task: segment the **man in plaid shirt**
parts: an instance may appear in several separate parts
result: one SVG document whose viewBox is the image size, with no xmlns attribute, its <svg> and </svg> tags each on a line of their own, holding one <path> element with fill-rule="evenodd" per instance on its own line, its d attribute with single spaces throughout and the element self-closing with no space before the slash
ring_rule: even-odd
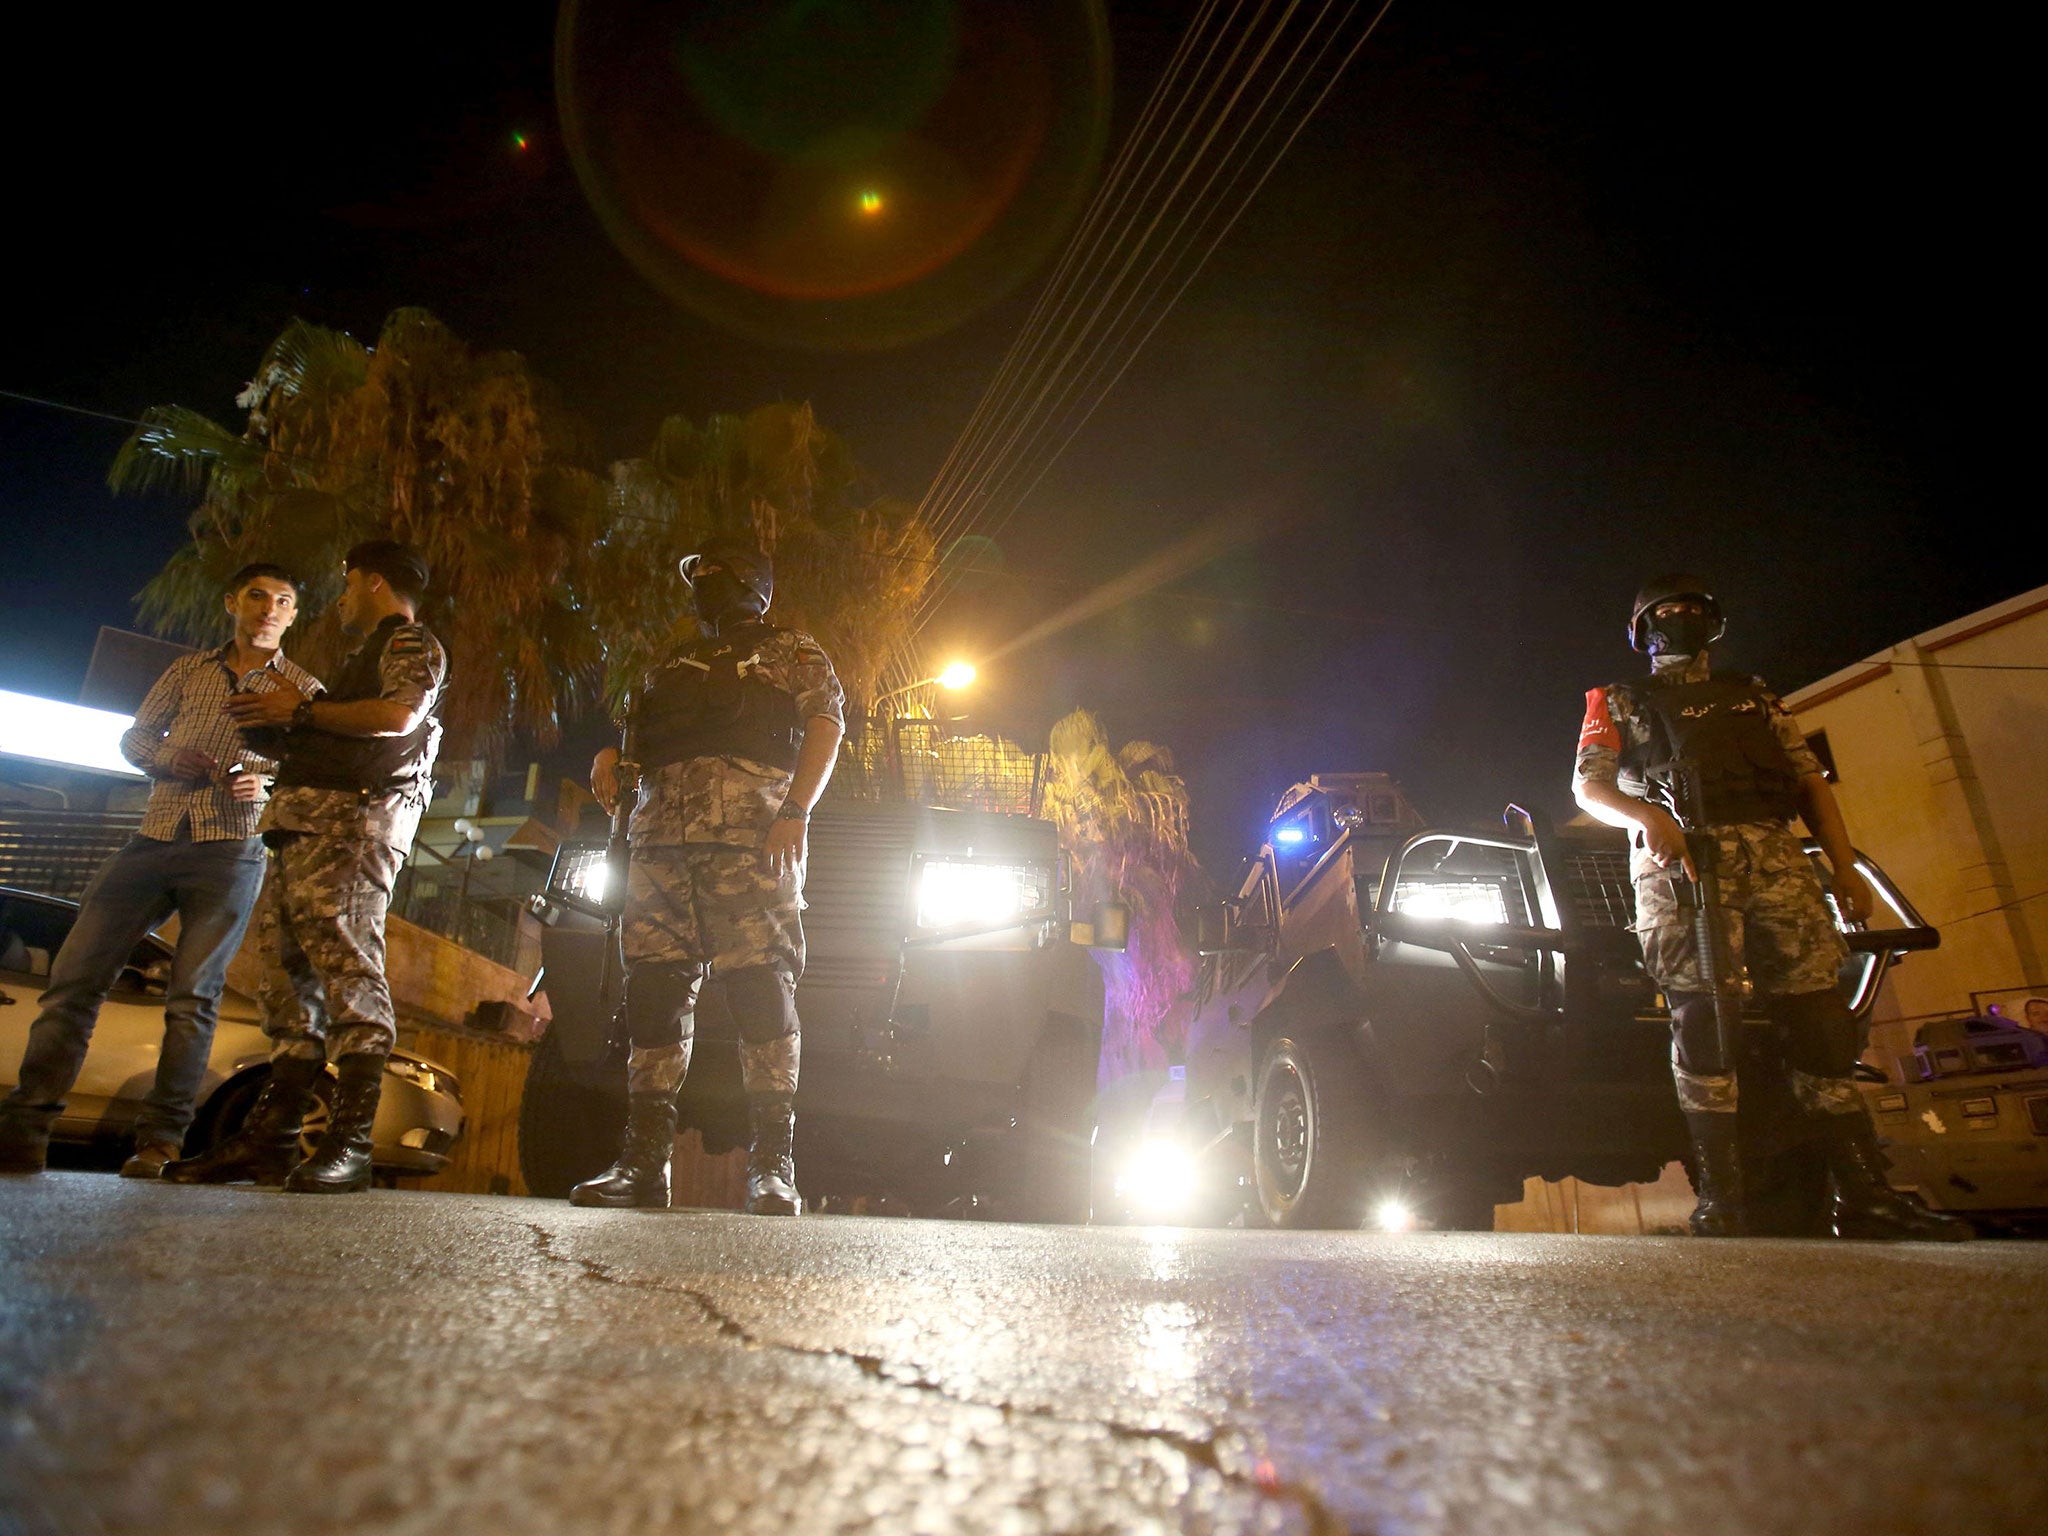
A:
<svg viewBox="0 0 2048 1536">
<path fill-rule="evenodd" d="M 225 645 L 176 660 L 153 686 L 121 743 L 124 755 L 155 782 L 138 835 L 101 867 L 82 898 L 78 918 L 57 956 L 13 1091 L 0 1106 L 0 1172 L 36 1172 L 43 1168 L 50 1128 L 80 1072 L 101 1004 L 140 940 L 175 912 L 181 923 L 166 996 L 164 1038 L 154 1084 L 135 1125 L 136 1151 L 122 1169 L 123 1176 L 155 1178 L 179 1154 L 205 1071 L 227 967 L 241 942 L 265 875 L 264 845 L 255 833 L 276 764 L 250 750 L 226 704 L 231 697 L 281 688 L 309 694 L 320 685 L 278 649 L 298 613 L 297 579 L 277 565 L 247 564 L 231 578 L 223 599 L 235 632 Z"/>
</svg>

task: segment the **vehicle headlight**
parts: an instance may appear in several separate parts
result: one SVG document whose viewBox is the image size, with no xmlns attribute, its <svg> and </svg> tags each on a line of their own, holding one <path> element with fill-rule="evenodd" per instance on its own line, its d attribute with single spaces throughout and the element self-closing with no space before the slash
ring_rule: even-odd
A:
<svg viewBox="0 0 2048 1536">
<path fill-rule="evenodd" d="M 1199 1186 L 1199 1169 L 1194 1154 L 1180 1141 L 1163 1138 L 1148 1138 L 1135 1150 L 1116 1175 L 1113 1186 L 1116 1197 L 1141 1217 L 1166 1219 L 1185 1212 L 1193 1202 Z"/>
<path fill-rule="evenodd" d="M 387 1058 L 386 1071 L 426 1091 L 454 1095 L 459 1091 L 453 1075 L 424 1062 L 394 1053 Z"/>
<path fill-rule="evenodd" d="M 607 898 L 623 894 L 613 889 L 612 871 L 606 860 L 604 844 L 576 844 L 564 843 L 558 850 L 551 868 L 546 893 L 548 899 L 588 913 L 602 915 L 607 909 Z"/>
<path fill-rule="evenodd" d="M 1052 871 L 1047 865 L 935 859 L 924 862 L 917 886 L 916 925 L 923 930 L 996 929 L 1050 915 L 1052 900 Z"/>
</svg>

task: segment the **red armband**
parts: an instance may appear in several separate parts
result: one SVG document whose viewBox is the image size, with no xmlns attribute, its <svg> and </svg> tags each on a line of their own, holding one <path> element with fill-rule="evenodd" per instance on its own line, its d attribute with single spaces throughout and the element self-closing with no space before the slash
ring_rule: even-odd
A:
<svg viewBox="0 0 2048 1536">
<path fill-rule="evenodd" d="M 1622 745 L 1620 734 L 1612 718 L 1605 687 L 1589 690 L 1586 696 L 1587 708 L 1579 741 L 1581 749 L 1595 745 L 1619 752 Z"/>
</svg>

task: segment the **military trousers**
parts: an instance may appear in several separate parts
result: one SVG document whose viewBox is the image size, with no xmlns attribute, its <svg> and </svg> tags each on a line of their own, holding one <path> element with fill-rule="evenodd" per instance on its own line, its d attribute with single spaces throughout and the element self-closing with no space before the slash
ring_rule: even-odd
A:
<svg viewBox="0 0 2048 1536">
<path fill-rule="evenodd" d="M 1715 916 L 1724 937 L 1724 960 L 1744 997 L 1758 999 L 1784 1037 L 1782 1052 L 1802 1101 L 1818 1112 L 1858 1106 L 1850 1076 L 1860 1045 L 1835 985 L 1847 948 L 1834 923 L 1818 873 L 1792 826 L 1780 821 L 1714 827 L 1720 904 Z M 1638 847 L 1632 862 L 1637 931 L 1648 971 L 1673 1005 L 1674 1074 L 1684 1109 L 1733 1112 L 1737 1103 L 1736 1064 L 1722 1057 L 1712 1003 L 1702 979 L 1693 910 L 1681 904 L 1671 869 L 1660 868 Z"/>
<path fill-rule="evenodd" d="M 388 1055 L 396 1040 L 395 1015 L 386 972 L 386 915 L 403 852 L 380 839 L 274 830 L 264 835 L 271 848 L 271 870 L 258 927 L 262 961 L 261 1003 L 274 1059 L 289 1056 L 318 1060 L 354 1054 Z"/>
<path fill-rule="evenodd" d="M 800 1033 L 793 992 L 804 966 L 800 878 L 771 874 L 759 850 L 706 843 L 632 848 L 621 934 L 630 1032 L 629 1089 L 634 1092 L 671 1092 L 687 1075 L 694 1035 L 694 1010 L 699 988 L 708 975 L 720 978 L 739 1033 L 743 1077 L 749 1094 L 794 1094 L 799 1071 Z"/>
</svg>

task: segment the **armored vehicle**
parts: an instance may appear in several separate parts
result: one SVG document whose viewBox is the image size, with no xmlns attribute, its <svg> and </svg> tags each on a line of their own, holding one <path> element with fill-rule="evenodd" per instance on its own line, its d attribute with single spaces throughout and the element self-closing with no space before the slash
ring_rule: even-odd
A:
<svg viewBox="0 0 2048 1536">
<path fill-rule="evenodd" d="M 797 1126 L 798 1180 L 811 1206 L 1051 1220 L 1085 1220 L 1102 1009 L 1101 974 L 1071 923 L 1069 876 L 1053 823 L 1034 815 L 1040 767 L 1032 755 L 984 738 L 945 741 L 905 723 L 850 746 L 811 821 L 804 927 L 809 955 L 797 995 L 803 1038 Z M 565 842 L 540 902 L 547 992 L 555 1021 L 536 1049 L 521 1110 L 521 1172 L 535 1193 L 556 1195 L 604 1168 L 616 1152 L 624 1095 L 623 1047 L 613 1026 L 618 960 L 609 932 L 604 843 Z M 734 1033 L 714 973 L 699 1006 L 696 1056 L 680 1098 L 682 1130 L 696 1129 L 710 1154 L 747 1144 Z"/>
<path fill-rule="evenodd" d="M 1961 1216 L 1986 1229 L 2038 1228 L 2048 1224 L 2048 1037 L 2004 1018 L 1978 1017 L 1933 1021 L 1917 1029 L 1912 1057 L 1903 1063 L 1904 1082 L 1865 1085 L 1865 1098 L 1892 1159 L 1891 1181 L 1936 1209 Z"/>
<path fill-rule="evenodd" d="M 1556 826 L 1511 806 L 1499 830 L 1428 826 L 1386 775 L 1321 773 L 1283 796 L 1234 899 L 1198 915 L 1201 965 L 1180 1066 L 1162 1081 L 1107 1085 L 1096 1181 L 1097 1208 L 1113 1216 L 1248 1222 L 1286 1227 L 1428 1224 L 1443 1228 L 1491 1228 L 1494 1205 L 1519 1199 L 1528 1176 L 1612 1184 L 1649 1180 L 1690 1151 L 1671 1080 L 1668 1011 L 1640 964 L 1623 834 L 1603 826 Z M 1810 1231 L 1818 1220 L 1818 1156 L 1791 1104 L 1757 1092 L 1743 1096 L 1745 1153 L 1762 1223 L 1778 1231 Z M 1881 872 L 1860 858 L 1884 911 L 1877 928 L 1845 933 L 1852 951 L 1841 981 L 1853 1010 L 1867 1017 L 1889 963 L 1939 941 Z M 1776 1049 L 1774 1031 L 1759 1015 L 1743 1033 L 1746 1059 Z"/>
</svg>

